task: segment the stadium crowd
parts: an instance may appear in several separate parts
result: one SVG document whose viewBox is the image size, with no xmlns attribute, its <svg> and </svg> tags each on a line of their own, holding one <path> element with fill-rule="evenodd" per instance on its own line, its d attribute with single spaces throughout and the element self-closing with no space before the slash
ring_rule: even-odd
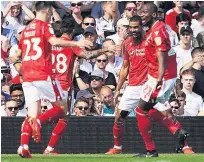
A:
<svg viewBox="0 0 204 162">
<path fill-rule="evenodd" d="M 93 59 L 87 60 L 78 56 L 70 65 L 66 65 L 65 59 L 63 55 L 57 58 L 59 67 L 55 70 L 63 71 L 66 66 L 73 66 L 73 87 L 67 87 L 68 97 L 71 103 L 70 114 L 77 116 L 115 116 L 119 101 L 115 103 L 117 85 L 120 78 L 120 70 L 123 64 L 124 56 L 123 50 L 120 49 L 124 41 L 129 35 L 129 22 L 132 17 L 136 15 L 140 16 L 142 6 L 146 3 L 155 3 L 158 8 L 158 15 L 157 19 L 165 23 L 171 43 L 171 48 L 168 54 L 176 54 L 177 67 L 172 66 L 172 68 L 177 68 L 177 80 L 169 100 L 168 111 L 172 112 L 174 116 L 193 116 L 204 115 L 204 106 L 203 102 L 204 96 L 204 1 L 188 2 L 175 1 L 163 2 L 145 2 L 141 1 L 119 2 L 114 1 L 110 2 L 78 1 L 63 2 L 55 1 L 53 8 L 53 15 L 50 22 L 55 30 L 54 23 L 62 20 L 67 16 L 72 16 L 74 19 L 75 30 L 73 36 L 73 40 L 77 41 L 84 39 L 91 41 L 94 45 L 87 51 L 92 51 L 110 47 L 112 45 L 117 46 L 116 50 L 107 52 Z M 1 116 L 27 116 L 27 111 L 24 94 L 22 87 L 22 77 L 17 70 L 21 68 L 21 58 L 16 55 L 22 31 L 35 17 L 35 13 L 34 2 L 7 1 L 1 1 L 1 18 Z M 42 99 L 41 103 L 42 113 L 52 107 L 51 102 Z M 124 91 L 128 84 L 128 76 L 121 88 L 118 100 L 120 101 Z M 135 116 L 135 111 L 130 112 L 130 116 Z M 148 30 L 147 26 L 143 26 L 144 31 Z M 187 78 L 190 74 L 191 78 Z"/>
<path fill-rule="evenodd" d="M 187 143 L 188 133 L 177 120 L 176 116 L 204 116 L 204 5 L 202 1 L 185 3 L 181 1 L 165 2 L 145 2 L 141 1 L 121 2 L 114 1 L 94 2 L 90 1 L 84 2 L 79 1 L 61 2 L 46 2 L 42 1 L 30 2 L 11 1 L 2 3 L 1 19 L 2 23 L 1 32 L 1 112 L 2 116 L 22 116 L 26 117 L 22 125 L 20 145 L 18 149 L 18 154 L 23 157 L 32 158 L 29 148 L 30 136 L 38 143 L 41 139 L 40 129 L 47 123 L 57 123 L 53 131 L 49 143 L 43 154 L 56 154 L 55 147 L 65 131 L 68 124 L 69 115 L 82 116 L 115 116 L 115 121 L 113 126 L 114 146 L 105 154 L 116 154 L 122 152 L 122 138 L 124 134 L 124 124 L 127 116 L 136 116 L 140 133 L 145 143 L 147 152 L 143 154 L 136 154 L 137 157 L 159 157 L 153 140 L 150 118 L 165 126 L 178 139 L 176 153 L 184 152 L 190 154 L 194 153 Z"/>
</svg>

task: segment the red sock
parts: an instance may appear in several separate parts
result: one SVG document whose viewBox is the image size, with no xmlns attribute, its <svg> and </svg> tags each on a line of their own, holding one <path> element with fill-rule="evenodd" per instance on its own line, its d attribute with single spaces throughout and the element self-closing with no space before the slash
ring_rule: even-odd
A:
<svg viewBox="0 0 204 162">
<path fill-rule="evenodd" d="M 180 129 L 179 126 L 180 125 L 175 125 L 172 120 L 171 120 L 166 117 L 160 112 L 157 110 L 153 108 L 154 109 L 149 110 L 148 115 L 154 120 L 158 122 L 163 126 L 166 128 L 168 128 L 172 134 L 175 134 L 178 129 Z"/>
<path fill-rule="evenodd" d="M 58 106 L 54 105 L 56 106 L 52 106 L 54 107 L 41 114 L 38 118 L 40 121 L 41 125 L 45 124 L 45 123 L 50 121 L 54 121 L 58 120 L 58 119 L 63 117 L 65 114 L 64 115 L 64 110 Z"/>
<path fill-rule="evenodd" d="M 48 146 L 52 147 L 53 148 L 56 146 L 60 139 L 63 135 L 67 127 L 67 123 L 68 125 L 67 121 L 63 120 L 64 119 L 59 119 L 58 123 L 57 124 L 52 132 L 52 133 Z"/>
<path fill-rule="evenodd" d="M 152 137 L 152 130 L 150 121 L 148 115 L 142 110 L 138 107 L 136 109 L 136 116 L 138 123 L 138 128 L 143 139 L 145 143 L 146 149 L 149 151 L 155 150 L 156 148 L 155 144 Z"/>
<path fill-rule="evenodd" d="M 124 133 L 124 125 L 119 126 L 116 124 L 114 124 L 113 129 L 114 142 L 114 146 L 122 146 L 122 140 Z"/>
<path fill-rule="evenodd" d="M 21 139 L 20 144 L 23 145 L 24 144 L 29 145 L 30 138 L 32 133 L 32 129 L 29 122 L 28 121 L 29 118 L 26 118 L 22 124 L 21 133 Z"/>
</svg>

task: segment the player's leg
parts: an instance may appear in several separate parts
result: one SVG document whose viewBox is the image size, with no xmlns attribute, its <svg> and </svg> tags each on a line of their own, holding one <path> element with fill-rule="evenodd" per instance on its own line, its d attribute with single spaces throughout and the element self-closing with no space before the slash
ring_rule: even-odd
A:
<svg viewBox="0 0 204 162">
<path fill-rule="evenodd" d="M 47 147 L 44 152 L 43 154 L 57 154 L 56 149 L 55 151 L 55 147 L 59 142 L 61 138 L 66 130 L 68 123 L 69 116 L 63 116 L 65 117 L 61 117 L 58 121 L 57 124 L 52 132 L 50 140 Z M 67 95 L 65 95 L 67 99 L 63 100 L 64 101 L 57 104 L 62 104 L 64 108 L 64 114 L 68 114 L 66 113 L 70 110 L 69 106 L 70 108 L 70 102 L 71 98 L 69 97 L 67 92 L 65 92 L 63 93 Z"/>
<path fill-rule="evenodd" d="M 32 129 L 31 124 L 32 120 L 30 119 L 36 119 L 36 118 L 39 114 L 41 108 L 39 102 L 38 102 L 40 97 L 38 89 L 31 83 L 25 82 L 24 84 L 23 82 L 23 87 L 25 98 L 26 103 L 28 110 L 28 116 L 24 121 L 21 128 L 21 140 L 20 144 L 21 144 L 19 148 L 18 149 L 18 154 L 22 157 L 27 158 L 31 158 L 31 155 L 29 149 L 29 145 L 30 137 L 34 135 Z M 36 139 L 39 140 L 40 140 L 40 136 Z M 32 96 L 31 94 L 30 92 L 32 92 Z"/>
<path fill-rule="evenodd" d="M 106 154 L 117 154 L 122 152 L 122 139 L 124 135 L 124 128 L 125 122 L 127 117 L 131 111 L 134 111 L 134 109 L 138 104 L 140 93 L 140 92 L 142 88 L 141 86 L 130 86 L 126 87 L 125 91 L 122 97 L 120 102 L 116 113 L 115 120 L 113 127 L 113 133 L 114 143 L 114 147 L 109 150 Z"/>
</svg>

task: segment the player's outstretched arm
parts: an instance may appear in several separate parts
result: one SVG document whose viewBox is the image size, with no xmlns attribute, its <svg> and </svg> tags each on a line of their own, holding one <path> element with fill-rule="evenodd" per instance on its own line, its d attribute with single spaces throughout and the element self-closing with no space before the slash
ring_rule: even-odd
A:
<svg viewBox="0 0 204 162">
<path fill-rule="evenodd" d="M 84 47 L 91 48 L 93 45 L 93 43 L 87 40 L 83 39 L 79 41 L 75 42 L 77 41 L 69 41 L 61 39 L 61 38 L 52 37 L 49 39 L 49 43 L 53 46 L 69 47 L 76 47 L 76 46 L 84 48 Z"/>
</svg>

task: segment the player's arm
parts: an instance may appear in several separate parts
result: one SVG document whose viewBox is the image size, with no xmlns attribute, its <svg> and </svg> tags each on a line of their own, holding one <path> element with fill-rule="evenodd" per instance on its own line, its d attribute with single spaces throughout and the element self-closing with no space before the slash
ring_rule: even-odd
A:
<svg viewBox="0 0 204 162">
<path fill-rule="evenodd" d="M 103 54 L 107 54 L 105 53 L 110 51 L 111 52 L 115 52 L 117 48 L 117 46 L 113 45 L 110 46 L 106 48 L 103 48 L 98 50 L 88 51 L 84 50 L 79 54 L 81 55 L 77 55 L 80 57 L 88 60 L 91 59 L 95 58 Z"/>
<path fill-rule="evenodd" d="M 80 47 L 84 47 L 91 48 L 93 45 L 93 43 L 87 40 L 83 39 L 76 42 L 77 41 L 70 41 L 64 40 L 60 38 L 57 38 L 53 36 L 54 37 L 49 38 L 49 43 L 53 46 L 68 47 L 76 47 L 76 46 Z"/>
<path fill-rule="evenodd" d="M 22 73 L 22 59 L 21 58 L 22 52 L 19 48 L 16 53 L 17 60 L 13 63 L 14 66 L 17 72 L 21 75 Z"/>
<path fill-rule="evenodd" d="M 157 57 L 159 65 L 158 72 L 158 79 L 157 80 L 158 82 L 162 81 L 162 80 L 164 76 L 164 74 L 166 67 L 167 53 L 163 51 L 157 51 Z"/>
</svg>

